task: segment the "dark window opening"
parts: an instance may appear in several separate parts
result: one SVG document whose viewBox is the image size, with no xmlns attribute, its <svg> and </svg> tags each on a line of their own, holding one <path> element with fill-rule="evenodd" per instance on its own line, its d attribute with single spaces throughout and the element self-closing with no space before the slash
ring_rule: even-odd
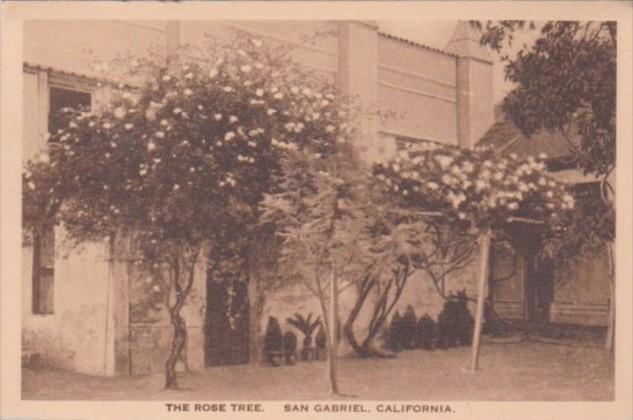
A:
<svg viewBox="0 0 633 420">
<path fill-rule="evenodd" d="M 62 88 L 50 87 L 50 92 L 49 133 L 56 133 L 58 129 L 63 129 L 68 126 L 69 120 L 71 114 L 63 111 L 67 108 L 77 112 L 86 112 L 90 110 L 91 106 L 91 94 L 86 92 L 79 91 Z"/>
<path fill-rule="evenodd" d="M 55 234 L 53 226 L 46 226 L 39 232 L 35 234 L 33 238 L 33 288 L 32 292 L 33 300 L 33 313 L 44 315 L 54 313 L 54 266 L 55 252 L 54 248 Z"/>
</svg>

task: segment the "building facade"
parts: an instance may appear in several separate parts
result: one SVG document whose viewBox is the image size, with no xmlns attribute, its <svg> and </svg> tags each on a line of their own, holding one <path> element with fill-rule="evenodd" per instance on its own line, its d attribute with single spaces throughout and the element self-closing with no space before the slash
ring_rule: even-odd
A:
<svg viewBox="0 0 633 420">
<path fill-rule="evenodd" d="M 95 110 L 107 103 L 116 86 L 96 76 L 93 66 L 96 57 L 108 60 L 125 51 L 140 57 L 152 49 L 166 55 L 175 54 L 182 44 L 200 45 L 206 37 L 228 40 L 235 29 L 269 42 L 293 45 L 292 56 L 302 67 L 336 84 L 341 92 L 355 96 L 362 107 L 393 114 L 393 118 L 366 117 L 360 124 L 367 153 L 378 155 L 392 154 L 398 141 L 431 141 L 471 147 L 493 123 L 492 62 L 467 23 L 460 22 L 445 50 L 438 50 L 381 32 L 375 22 L 293 21 L 206 22 L 202 21 L 29 21 L 24 24 L 24 70 L 23 74 L 24 158 L 31 158 L 46 146 L 46 134 L 57 129 L 53 111 L 66 106 L 85 106 Z M 85 244 L 79 249 L 65 249 L 63 229 L 57 228 L 37 242 L 23 246 L 23 269 L 22 322 L 24 347 L 38 352 L 49 364 L 84 373 L 109 376 L 161 371 L 171 340 L 171 326 L 164 310 L 150 314 L 136 310 L 145 274 L 133 264 L 132 252 L 123 240 L 113 244 Z M 204 268 L 196 274 L 192 294 L 183 312 L 187 322 L 188 336 L 186 364 L 193 369 L 220 364 L 259 361 L 259 341 L 269 315 L 282 321 L 296 313 L 319 313 L 317 301 L 299 286 L 265 295 L 260 285 L 273 273 L 271 247 L 261 247 L 249 266 L 249 282 L 240 293 L 244 315 L 236 327 L 228 328 L 223 316 L 224 292 L 209 282 Z M 421 273 L 412 277 L 397 307 L 401 310 L 411 303 L 419 314 L 437 315 L 444 303 L 432 284 Z M 476 263 L 451 277 L 447 291 L 466 289 L 469 296 L 475 296 Z M 349 310 L 355 292 L 351 289 L 341 297 L 341 313 Z"/>
<path fill-rule="evenodd" d="M 518 245 L 512 248 L 498 244 L 492 248 L 491 257 L 491 287 L 488 298 L 498 314 L 506 320 L 525 321 L 537 324 L 555 324 L 594 327 L 606 327 L 608 322 L 610 293 L 609 274 L 609 260 L 606 248 L 596 251 L 593 255 L 585 256 L 566 262 L 555 261 L 542 255 L 539 248 L 531 245 L 538 243 L 538 226 L 516 226 L 515 236 L 522 238 L 526 246 Z M 549 175 L 566 184 L 577 200 L 600 200 L 600 180 L 582 173 L 570 158 L 567 144 L 560 134 L 553 132 L 542 132 L 526 138 L 513 123 L 499 113 L 498 120 L 482 137 L 479 142 L 493 147 L 502 155 L 536 156 L 542 153 L 547 155 L 547 166 Z M 613 176 L 609 181 L 614 185 Z"/>
</svg>

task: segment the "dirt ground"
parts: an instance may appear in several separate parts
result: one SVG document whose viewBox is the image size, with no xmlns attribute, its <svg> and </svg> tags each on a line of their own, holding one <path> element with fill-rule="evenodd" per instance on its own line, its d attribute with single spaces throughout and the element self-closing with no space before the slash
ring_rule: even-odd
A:
<svg viewBox="0 0 633 420">
<path fill-rule="evenodd" d="M 340 365 L 340 387 L 342 391 L 364 400 L 456 401 L 463 400 L 514 400 L 529 401 L 612 400 L 614 391 L 612 358 L 604 349 L 528 342 L 503 344 L 486 343 L 481 349 L 480 370 L 474 374 L 466 370 L 470 357 L 470 349 L 466 347 L 432 351 L 416 350 L 402 352 L 395 359 L 342 359 Z M 129 377 L 108 378 L 84 375 L 51 368 L 23 369 L 22 399 L 125 400 L 297 400 L 327 399 L 326 363 L 322 362 L 302 362 L 296 365 L 275 368 L 258 364 L 217 367 L 182 374 L 179 379 L 182 390 L 168 391 L 162 390 L 163 378 L 160 374 Z"/>
</svg>

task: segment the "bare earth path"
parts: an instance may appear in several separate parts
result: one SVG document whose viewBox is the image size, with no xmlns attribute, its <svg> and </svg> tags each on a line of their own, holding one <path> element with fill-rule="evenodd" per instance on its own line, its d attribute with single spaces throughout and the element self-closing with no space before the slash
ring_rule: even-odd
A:
<svg viewBox="0 0 633 420">
<path fill-rule="evenodd" d="M 344 359 L 341 363 L 341 389 L 364 400 L 456 401 L 461 400 L 613 400 L 613 360 L 604 349 L 525 342 L 508 344 L 486 344 L 481 353 L 481 370 L 474 374 L 464 370 L 469 360 L 469 348 L 465 347 L 441 351 L 414 350 L 401 353 L 396 359 L 382 360 Z M 294 400 L 327 398 L 327 386 L 324 361 L 274 368 L 257 364 L 210 368 L 181 375 L 179 382 L 184 389 L 176 391 L 163 391 L 163 375 L 108 378 L 90 376 L 52 369 L 24 369 L 22 391 L 23 399 L 165 400 Z"/>
</svg>

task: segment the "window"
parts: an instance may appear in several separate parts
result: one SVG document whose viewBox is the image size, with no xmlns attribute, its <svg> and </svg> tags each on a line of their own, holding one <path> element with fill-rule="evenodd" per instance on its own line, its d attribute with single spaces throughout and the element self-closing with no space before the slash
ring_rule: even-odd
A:
<svg viewBox="0 0 633 420">
<path fill-rule="evenodd" d="M 54 313 L 54 250 L 55 234 L 53 226 L 45 226 L 40 232 L 35 234 L 33 238 L 33 313 L 42 315 Z"/>
<path fill-rule="evenodd" d="M 91 93 L 56 87 L 51 87 L 50 91 L 49 132 L 54 133 L 59 129 L 67 126 L 67 117 L 62 113 L 60 111 L 65 108 L 80 109 L 87 112 L 90 108 L 91 102 Z"/>
<path fill-rule="evenodd" d="M 33 236 L 33 257 L 32 312 L 36 314 L 45 315 L 54 313 L 55 257 L 55 229 L 53 225 L 44 226 Z M 67 119 L 59 111 L 67 107 L 75 109 L 89 110 L 91 103 L 91 94 L 86 92 L 64 88 L 50 87 L 50 97 L 48 123 L 48 131 L 54 132 L 67 125 Z"/>
</svg>

